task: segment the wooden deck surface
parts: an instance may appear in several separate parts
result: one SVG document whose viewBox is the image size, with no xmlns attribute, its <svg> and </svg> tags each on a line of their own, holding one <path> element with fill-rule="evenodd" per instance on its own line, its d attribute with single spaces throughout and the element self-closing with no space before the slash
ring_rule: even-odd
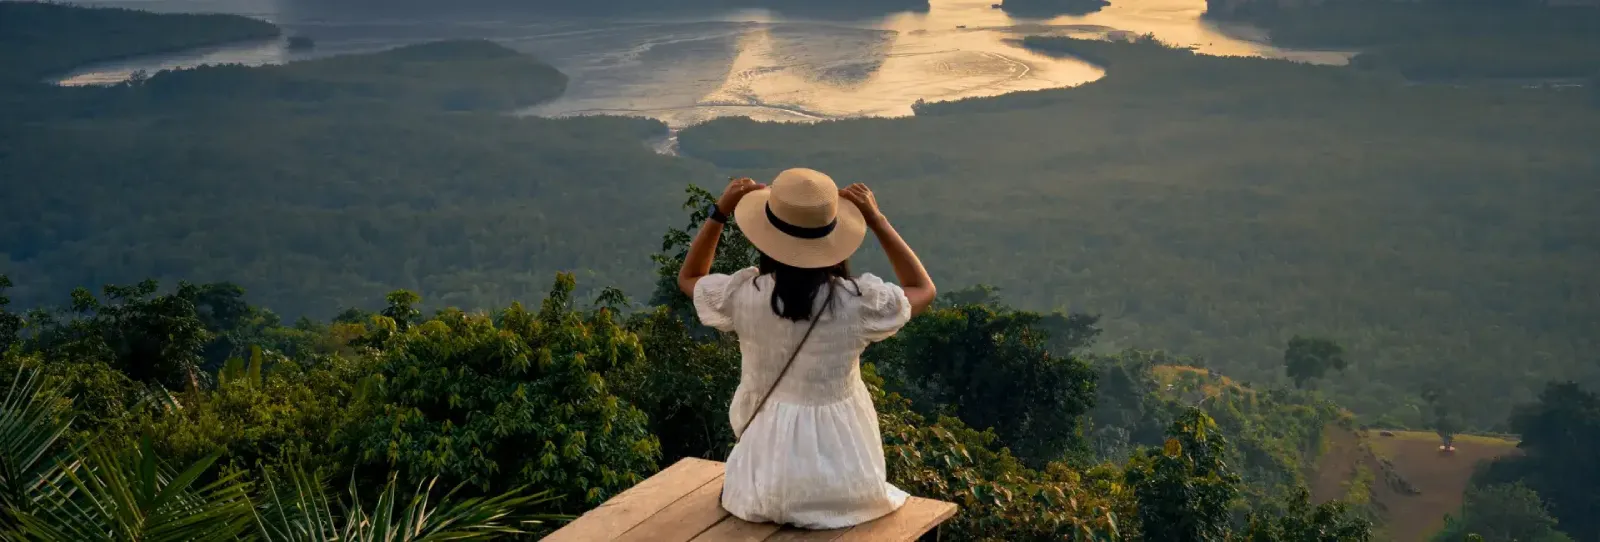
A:
<svg viewBox="0 0 1600 542">
<path fill-rule="evenodd" d="M 913 497 L 900 510 L 877 520 L 845 529 L 822 531 L 798 530 L 771 524 L 754 524 L 733 517 L 721 508 L 719 497 L 722 484 L 723 463 L 690 458 L 682 460 L 585 514 L 544 539 L 548 542 L 594 542 L 617 541 L 644 542 L 885 542 L 914 541 L 954 515 L 957 507 L 951 503 Z"/>
</svg>

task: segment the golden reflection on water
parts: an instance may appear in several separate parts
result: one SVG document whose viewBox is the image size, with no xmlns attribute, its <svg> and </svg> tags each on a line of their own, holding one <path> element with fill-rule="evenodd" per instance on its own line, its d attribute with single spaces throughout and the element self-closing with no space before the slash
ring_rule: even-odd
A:
<svg viewBox="0 0 1600 542">
<path fill-rule="evenodd" d="M 1138 35 L 1149 33 L 1166 42 L 1214 55 L 1271 57 L 1326 64 L 1346 64 L 1351 54 L 1345 52 L 1284 50 L 1271 46 L 1257 29 L 1217 25 L 1203 20 L 1204 0 L 1118 0 L 1098 13 L 1042 19 L 1018 19 L 990 6 L 990 0 L 934 0 L 928 13 L 898 13 L 881 19 L 850 24 L 797 20 L 762 10 L 745 10 L 726 15 L 722 20 L 755 23 L 735 41 L 736 52 L 722 84 L 690 104 L 659 103 L 652 108 L 630 100 L 630 114 L 646 114 L 680 127 L 723 115 L 742 115 L 764 120 L 812 121 L 821 119 L 866 116 L 890 117 L 912 115 L 912 105 L 919 100 L 932 102 L 1074 86 L 1103 77 L 1102 69 L 1076 59 L 1046 56 L 1022 48 L 1019 43 L 1024 36 L 1044 34 L 1101 37 L 1117 31 Z M 538 114 L 564 114 L 559 103 L 529 111 Z M 604 107 L 581 112 L 605 113 Z"/>
<path fill-rule="evenodd" d="M 858 29 L 850 35 L 834 35 L 776 25 L 759 27 L 746 32 L 737 40 L 737 51 L 724 84 L 701 99 L 703 105 L 761 104 L 786 112 L 797 120 L 836 117 L 909 115 L 916 100 L 937 101 L 1070 86 L 1100 78 L 1102 70 L 1079 60 L 1046 57 L 1023 49 L 1013 42 L 1018 36 L 1007 30 L 976 30 L 955 28 L 931 29 L 930 17 L 907 15 L 890 18 L 876 29 Z M 785 40 L 785 34 L 799 36 Z"/>
<path fill-rule="evenodd" d="M 599 41 L 582 41 L 594 31 L 571 32 L 573 23 L 563 30 L 533 30 L 529 36 L 494 36 L 514 43 L 525 42 L 529 51 L 541 55 L 552 48 L 567 56 L 548 58 L 573 77 L 569 92 L 560 99 L 518 112 L 530 115 L 618 114 L 651 116 L 680 127 L 721 116 L 740 115 L 758 119 L 802 121 L 863 116 L 906 116 L 918 100 L 932 102 L 1079 85 L 1103 77 L 1103 70 L 1080 60 L 1037 54 L 1019 46 L 1021 38 L 1031 35 L 1105 36 L 1111 33 L 1153 34 L 1160 40 L 1207 54 L 1275 57 L 1323 64 L 1345 64 L 1351 55 L 1345 52 L 1284 50 L 1271 46 L 1257 28 L 1213 24 L 1202 19 L 1205 0 L 1117 0 L 1097 13 L 1041 19 L 1016 18 L 990 5 L 1000 0 L 932 0 L 931 9 L 852 21 L 813 20 L 762 10 L 741 10 L 646 23 Z M 305 57 L 288 53 L 281 40 L 221 47 L 86 67 L 59 80 L 64 85 L 101 84 L 125 80 L 131 72 L 221 63 L 267 64 Z M 332 38 L 312 56 L 391 46 L 421 38 L 414 35 Z M 518 23 L 507 19 L 499 23 L 513 29 Z M 355 25 L 369 24 L 363 16 L 355 18 Z"/>
</svg>

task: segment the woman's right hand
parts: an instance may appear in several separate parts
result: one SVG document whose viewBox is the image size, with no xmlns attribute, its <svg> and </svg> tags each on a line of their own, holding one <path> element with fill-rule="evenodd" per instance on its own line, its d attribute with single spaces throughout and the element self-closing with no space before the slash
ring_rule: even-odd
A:
<svg viewBox="0 0 1600 542">
<path fill-rule="evenodd" d="M 731 215 L 745 195 L 751 192 L 765 188 L 765 185 L 756 182 L 749 178 L 736 178 L 731 180 L 717 202 L 718 210 L 725 215 Z"/>
<path fill-rule="evenodd" d="M 861 183 L 855 183 L 840 191 L 840 197 L 851 202 L 859 209 L 868 225 L 875 224 L 883 218 L 874 195 L 866 185 Z"/>
</svg>

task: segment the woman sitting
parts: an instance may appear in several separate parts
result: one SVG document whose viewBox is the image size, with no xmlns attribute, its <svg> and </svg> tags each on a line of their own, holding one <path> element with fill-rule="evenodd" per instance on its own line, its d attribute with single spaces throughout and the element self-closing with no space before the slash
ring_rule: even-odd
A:
<svg viewBox="0 0 1600 542">
<path fill-rule="evenodd" d="M 842 528 L 870 521 L 900 508 L 908 494 L 888 483 L 877 415 L 860 373 L 859 355 L 870 343 L 887 339 L 933 302 L 936 288 L 921 263 L 881 213 L 870 189 L 859 183 L 840 191 L 829 176 L 806 168 L 783 171 L 768 187 L 745 178 L 731 181 L 690 247 L 678 280 L 680 289 L 690 296 L 704 325 L 738 334 L 742 357 L 741 379 L 729 411 L 737 442 L 726 463 L 722 507 L 745 521 L 781 523 L 812 529 Z M 759 266 L 728 274 L 709 274 L 720 233 L 730 214 L 761 254 Z M 847 263 L 870 228 L 879 240 L 901 285 L 886 282 L 871 274 L 852 277 Z"/>
</svg>

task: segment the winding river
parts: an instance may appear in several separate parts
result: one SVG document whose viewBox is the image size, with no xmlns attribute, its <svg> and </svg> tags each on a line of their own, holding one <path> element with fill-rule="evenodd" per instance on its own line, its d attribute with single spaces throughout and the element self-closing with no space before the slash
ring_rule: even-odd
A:
<svg viewBox="0 0 1600 542">
<path fill-rule="evenodd" d="M 1045 56 L 1023 49 L 1018 42 L 1025 35 L 1103 36 L 1116 33 L 1146 34 L 1208 54 L 1262 56 L 1328 64 L 1346 64 L 1349 52 L 1289 50 L 1271 46 L 1260 31 L 1246 26 L 1225 26 L 1202 20 L 1204 0 L 1116 0 L 1102 11 L 1087 15 L 1036 19 L 1016 18 L 990 6 L 994 0 L 934 0 L 928 13 L 897 13 L 854 20 L 822 20 L 780 15 L 760 9 L 603 18 L 553 17 L 519 12 L 515 8 L 465 9 L 440 0 L 435 9 L 370 11 L 330 8 L 340 0 L 87 0 L 80 3 L 172 12 L 222 12 L 258 17 L 281 25 L 289 35 L 306 35 L 317 41 L 314 50 L 290 51 L 282 40 L 242 43 L 171 54 L 156 55 L 82 67 L 57 81 L 64 85 L 101 84 L 126 80 L 132 73 L 222 63 L 261 65 L 339 54 L 374 51 L 410 43 L 453 38 L 487 38 L 547 60 L 572 78 L 564 97 L 519 113 L 530 115 L 622 114 L 655 117 L 677 128 L 720 116 L 737 115 L 763 120 L 803 121 L 866 116 L 908 116 L 917 100 L 938 101 L 1078 85 L 1104 76 L 1099 68 L 1077 60 Z"/>
</svg>

